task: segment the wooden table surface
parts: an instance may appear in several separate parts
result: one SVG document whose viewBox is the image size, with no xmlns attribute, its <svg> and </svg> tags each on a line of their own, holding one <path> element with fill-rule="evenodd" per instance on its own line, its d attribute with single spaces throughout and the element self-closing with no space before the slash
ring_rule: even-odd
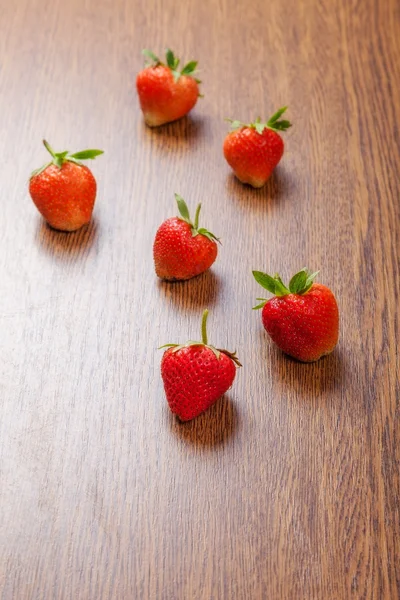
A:
<svg viewBox="0 0 400 600">
<path fill-rule="evenodd" d="M 0 36 L 1 203 L 0 386 L 0 600 L 301 600 L 396 599 L 400 597 L 400 417 L 398 373 L 400 34 L 397 0 L 212 1 L 58 0 L 45 4 L 36 0 L 1 1 Z M 259 313 L 251 310 L 260 291 L 250 270 L 279 271 L 285 279 L 304 266 L 320 271 L 319 280 L 335 292 L 341 309 L 340 342 L 332 355 L 314 364 L 301 364 L 286 357 L 268 341 Z M 197 337 L 203 308 L 209 307 L 209 337 L 214 344 L 236 349 L 243 364 L 232 388 L 206 415 L 182 425 L 169 413 L 160 376 L 161 344 Z M 99 185 L 92 224 L 75 234 L 58 233 L 46 226 L 28 197 L 29 172 L 46 161 L 43 136 L 57 149 L 103 148 L 106 153 L 90 165 Z M 134 86 L 144 47 L 161 53 L 168 45 L 185 59 L 199 59 L 203 96 L 189 117 L 154 131 L 144 126 Z M 192 207 L 201 200 L 203 223 L 223 239 L 218 258 L 211 271 L 188 282 L 168 285 L 157 280 L 153 269 L 152 245 L 156 229 L 164 219 L 176 214 L 174 192 L 180 193 Z M 259 115 L 266 117 L 285 103 L 294 126 L 285 136 L 286 154 L 269 183 L 258 191 L 238 183 L 221 155 L 227 116 L 247 121 Z"/>
</svg>

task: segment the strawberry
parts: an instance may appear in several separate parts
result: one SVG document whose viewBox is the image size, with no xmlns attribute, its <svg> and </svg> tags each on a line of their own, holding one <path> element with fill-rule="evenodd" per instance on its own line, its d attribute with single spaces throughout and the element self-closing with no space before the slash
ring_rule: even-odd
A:
<svg viewBox="0 0 400 600">
<path fill-rule="evenodd" d="M 258 298 L 261 302 L 255 309 L 262 309 L 262 319 L 264 327 L 271 338 L 282 351 L 298 360 L 305 362 L 312 362 L 333 351 L 338 341 L 339 329 L 339 312 L 335 297 L 328 287 L 313 282 L 318 272 L 311 274 L 307 269 L 303 269 L 293 276 L 289 284 L 289 289 L 284 285 L 278 274 L 273 277 L 258 271 L 253 271 L 254 278 L 263 287 L 276 296 L 269 300 Z"/>
<path fill-rule="evenodd" d="M 168 403 L 172 412 L 183 421 L 191 420 L 206 410 L 212 405 L 232 386 L 236 373 L 236 366 L 241 366 L 236 354 L 225 350 L 217 349 L 213 346 L 208 344 L 206 326 L 208 310 L 204 310 L 201 329 L 202 335 L 202 341 L 190 341 L 183 345 L 167 344 L 161 347 L 169 347 L 163 354 L 161 365 L 161 374 Z"/>
<path fill-rule="evenodd" d="M 65 231 L 75 231 L 90 221 L 96 196 L 96 181 L 90 170 L 79 161 L 93 159 L 104 152 L 100 150 L 90 149 L 71 154 L 67 151 L 55 153 L 47 142 L 43 140 L 44 145 L 53 158 L 50 162 L 32 173 L 29 184 L 29 192 L 34 203 L 48 224 L 55 229 Z"/>
<path fill-rule="evenodd" d="M 266 123 L 262 123 L 259 117 L 254 123 L 246 124 L 230 119 L 232 131 L 225 137 L 223 148 L 225 158 L 234 171 L 237 178 L 243 183 L 247 183 L 256 188 L 260 188 L 264 185 L 279 162 L 284 152 L 284 143 L 278 132 L 287 130 L 291 125 L 289 121 L 280 119 L 281 115 L 286 111 L 288 107 L 282 107 Z"/>
<path fill-rule="evenodd" d="M 158 126 L 179 119 L 188 113 L 195 105 L 199 96 L 199 86 L 200 80 L 195 77 L 197 62 L 191 61 L 185 65 L 181 71 L 178 70 L 180 60 L 174 56 L 173 52 L 169 48 L 166 52 L 166 65 L 149 50 L 142 50 L 147 59 L 147 67 L 137 74 L 136 85 L 140 103 L 146 124 L 150 126 Z"/>
<path fill-rule="evenodd" d="M 156 273 L 160 278 L 171 281 L 180 280 L 186 280 L 198 275 L 208 269 L 214 262 L 217 256 L 217 237 L 206 229 L 198 227 L 199 216 L 201 204 L 197 206 L 194 223 L 191 221 L 187 205 L 181 196 L 175 194 L 180 216 L 167 219 L 159 228 L 156 233 L 153 249 L 153 253 Z"/>
</svg>

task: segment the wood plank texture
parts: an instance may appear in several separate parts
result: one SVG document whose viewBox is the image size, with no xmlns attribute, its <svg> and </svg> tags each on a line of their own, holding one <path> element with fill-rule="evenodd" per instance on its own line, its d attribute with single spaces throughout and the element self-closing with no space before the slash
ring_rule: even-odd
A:
<svg viewBox="0 0 400 600">
<path fill-rule="evenodd" d="M 256 0 L 148 1 L 130 0 L 0 1 L 1 238 L 0 243 L 0 600 L 350 600 L 394 600 L 400 597 L 400 467 L 399 334 L 400 11 L 398 0 Z M 250 270 L 279 271 L 285 279 L 304 265 L 320 271 L 319 280 L 335 292 L 341 309 L 341 337 L 333 355 L 307 366 L 288 359 L 272 346 L 262 328 L 260 314 L 250 310 L 259 291 Z M 243 364 L 232 389 L 211 409 L 192 423 L 181 425 L 168 412 L 160 376 L 161 344 L 195 337 L 204 307 L 210 308 L 209 337 L 214 344 L 236 349 Z M 27 187 L 29 173 L 44 161 L 43 136 L 57 149 L 104 148 L 105 154 L 90 165 L 99 185 L 92 224 L 74 234 L 57 233 L 44 224 L 30 200 Z M 153 131 L 144 125 L 133 85 L 144 46 L 160 53 L 168 45 L 185 59 L 198 58 L 204 95 L 188 118 Z M 201 200 L 203 223 L 223 239 L 218 259 L 211 271 L 189 282 L 171 285 L 156 281 L 152 263 L 152 241 L 161 221 L 175 214 L 174 192 L 180 193 L 192 207 Z M 285 103 L 294 126 L 287 134 L 284 159 L 264 189 L 257 191 L 238 183 L 221 154 L 227 116 L 248 121 L 259 115 L 266 117 Z"/>
</svg>

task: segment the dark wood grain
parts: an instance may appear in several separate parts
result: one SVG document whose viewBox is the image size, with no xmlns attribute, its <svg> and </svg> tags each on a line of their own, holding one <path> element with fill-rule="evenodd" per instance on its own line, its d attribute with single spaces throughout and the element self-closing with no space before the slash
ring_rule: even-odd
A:
<svg viewBox="0 0 400 600">
<path fill-rule="evenodd" d="M 96 0 L 42 3 L 37 0 L 1 1 L 0 29 L 1 210 L 0 379 L 0 600 L 222 600 L 394 600 L 400 597 L 400 477 L 399 344 L 400 54 L 399 4 L 396 0 L 209 1 L 203 2 Z M 334 289 L 341 308 L 341 338 L 335 353 L 315 364 L 302 365 L 283 356 L 267 339 L 252 303 L 259 292 L 250 270 L 278 271 L 286 278 L 303 265 L 320 270 L 319 280 Z M 203 308 L 210 308 L 209 337 L 214 344 L 236 348 L 243 364 L 232 389 L 213 408 L 193 422 L 181 425 L 168 412 L 159 371 L 161 343 L 187 340 L 197 334 Z M 28 195 L 28 174 L 44 161 L 43 136 L 57 149 L 103 148 L 106 153 L 91 166 L 98 182 L 98 195 L 92 224 L 73 235 L 54 232 L 43 223 Z M 133 86 L 144 46 L 160 53 L 167 44 L 186 59 L 199 59 L 204 97 L 186 119 L 156 130 L 144 126 Z M 203 202 L 202 222 L 223 239 L 213 270 L 189 282 L 170 285 L 157 281 L 152 266 L 152 239 L 161 220 L 175 214 L 173 192 L 179 192 L 191 206 Z M 227 116 L 245 120 L 268 115 L 285 103 L 294 127 L 286 134 L 286 156 L 265 188 L 256 192 L 235 180 L 221 154 Z"/>
</svg>

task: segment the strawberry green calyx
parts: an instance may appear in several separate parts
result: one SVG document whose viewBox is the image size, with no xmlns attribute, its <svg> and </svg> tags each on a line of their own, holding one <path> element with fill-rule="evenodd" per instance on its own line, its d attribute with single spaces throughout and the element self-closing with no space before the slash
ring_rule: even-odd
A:
<svg viewBox="0 0 400 600">
<path fill-rule="evenodd" d="M 189 210 L 183 198 L 179 194 L 175 193 L 175 196 L 177 203 L 180 216 L 178 218 L 184 221 L 191 227 L 192 235 L 194 237 L 200 234 L 206 237 L 211 241 L 215 241 L 220 243 L 220 239 L 216 237 L 213 233 L 204 228 L 199 228 L 199 216 L 201 208 L 201 204 L 197 205 L 194 222 L 193 223 L 190 217 Z"/>
<path fill-rule="evenodd" d="M 82 160 L 94 159 L 98 156 L 104 153 L 104 151 L 95 149 L 89 149 L 70 154 L 68 150 L 58 153 L 54 151 L 46 140 L 43 140 L 43 144 L 52 157 L 52 160 L 44 165 L 38 169 L 32 172 L 31 178 L 39 174 L 52 164 L 56 165 L 60 169 L 65 162 L 73 162 L 79 165 L 82 165 Z"/>
<path fill-rule="evenodd" d="M 201 326 L 202 342 L 206 347 L 208 343 L 208 341 L 207 331 L 206 327 L 208 315 L 208 309 L 205 309 L 203 313 Z"/>
<path fill-rule="evenodd" d="M 160 65 L 169 67 L 175 79 L 177 82 L 182 75 L 193 77 L 198 84 L 202 82 L 195 77 L 197 70 L 198 61 L 190 61 L 183 67 L 181 71 L 178 70 L 180 59 L 175 56 L 172 50 L 168 49 L 166 51 L 166 62 L 164 63 L 150 50 L 145 49 L 141 52 L 146 58 L 146 66 L 150 66 L 155 67 Z"/>
<path fill-rule="evenodd" d="M 290 279 L 289 287 L 286 287 L 277 273 L 273 277 L 265 273 L 258 271 L 254 271 L 252 272 L 255 279 L 264 289 L 266 289 L 275 296 L 282 297 L 291 294 L 300 295 L 304 295 L 310 290 L 319 271 L 312 273 L 306 268 L 303 268 Z M 261 302 L 252 309 L 257 310 L 264 307 L 268 300 L 264 298 L 256 298 Z"/>
<path fill-rule="evenodd" d="M 243 127 L 255 129 L 257 133 L 262 134 L 265 129 L 270 129 L 277 132 L 280 131 L 285 131 L 292 126 L 288 120 L 280 119 L 280 118 L 287 109 L 289 107 L 285 106 L 274 113 L 274 115 L 265 123 L 261 122 L 261 118 L 259 116 L 253 123 L 243 123 L 237 120 L 225 119 L 231 123 L 231 130 L 235 130 Z"/>
<path fill-rule="evenodd" d="M 203 346 L 209 348 L 215 355 L 218 360 L 221 353 L 226 354 L 237 366 L 241 367 L 242 365 L 239 361 L 236 355 L 236 350 L 235 352 L 231 352 L 224 349 L 218 349 L 212 345 L 208 344 L 207 328 L 206 327 L 208 315 L 208 309 L 205 309 L 202 316 L 201 331 L 201 341 L 196 341 L 190 340 L 184 344 L 166 344 L 158 348 L 160 349 L 167 348 L 173 348 L 172 352 L 174 353 L 184 348 L 187 348 L 193 346 Z"/>
<path fill-rule="evenodd" d="M 145 57 L 145 62 L 146 66 L 157 66 L 162 63 L 158 57 L 150 50 L 146 49 L 142 49 L 142 53 Z"/>
</svg>

